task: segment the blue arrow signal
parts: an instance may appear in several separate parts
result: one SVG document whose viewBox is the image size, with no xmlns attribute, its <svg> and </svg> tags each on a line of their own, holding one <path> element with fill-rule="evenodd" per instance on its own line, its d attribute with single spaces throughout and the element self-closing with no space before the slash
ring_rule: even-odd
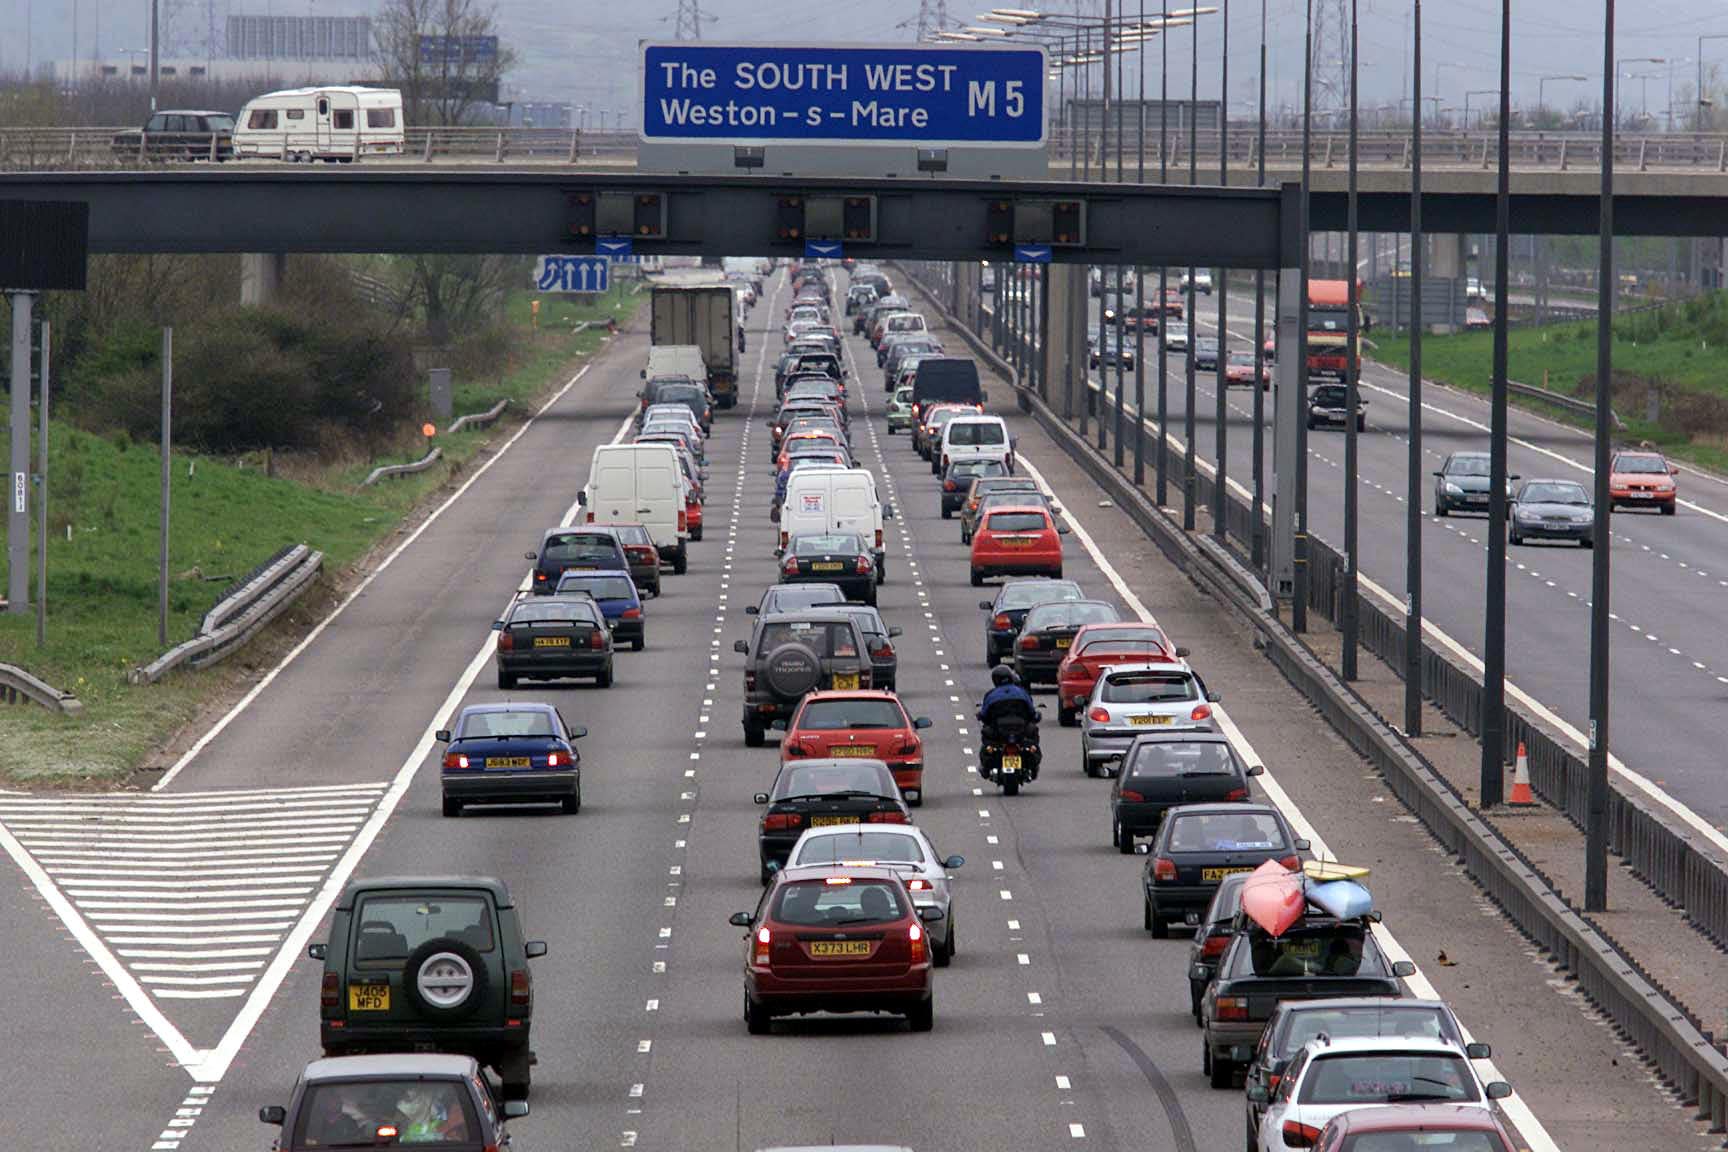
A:
<svg viewBox="0 0 1728 1152">
<path fill-rule="evenodd" d="M 595 239 L 595 253 L 616 260 L 628 257 L 633 254 L 633 239 L 629 237 L 604 237 Z"/>
<path fill-rule="evenodd" d="M 842 254 L 842 245 L 840 241 L 826 241 L 806 240 L 804 255 L 806 259 L 839 259 Z"/>
<path fill-rule="evenodd" d="M 1015 245 L 1013 255 L 1014 261 L 1018 263 L 1047 264 L 1051 262 L 1052 251 L 1050 245 Z"/>
</svg>

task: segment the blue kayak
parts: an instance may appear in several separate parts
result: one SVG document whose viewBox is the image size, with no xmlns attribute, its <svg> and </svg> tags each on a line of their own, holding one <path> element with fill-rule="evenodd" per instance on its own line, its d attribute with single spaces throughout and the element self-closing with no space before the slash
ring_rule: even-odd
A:
<svg viewBox="0 0 1728 1152">
<path fill-rule="evenodd" d="M 1309 886 L 1306 896 L 1309 902 L 1331 915 L 1340 919 L 1352 919 L 1364 916 L 1373 910 L 1372 894 L 1362 885 L 1352 880 L 1336 880 Z"/>
</svg>

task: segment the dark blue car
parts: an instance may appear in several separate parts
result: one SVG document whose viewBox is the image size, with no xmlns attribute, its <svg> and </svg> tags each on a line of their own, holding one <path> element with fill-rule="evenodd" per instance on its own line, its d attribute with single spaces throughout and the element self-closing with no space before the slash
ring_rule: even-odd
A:
<svg viewBox="0 0 1728 1152">
<path fill-rule="evenodd" d="M 585 728 L 568 726 L 555 706 L 537 703 L 502 703 L 464 706 L 452 729 L 437 731 L 436 738 L 447 746 L 442 761 L 442 809 L 445 817 L 459 816 L 466 803 L 557 803 L 567 813 L 576 813 L 581 807 L 580 757 L 574 743 L 587 734 Z"/>
<path fill-rule="evenodd" d="M 633 650 L 640 651 L 645 647 L 645 625 L 641 598 L 628 570 L 567 571 L 560 576 L 555 591 L 562 595 L 586 593 L 596 602 L 612 632 L 614 643 L 629 642 Z"/>
</svg>

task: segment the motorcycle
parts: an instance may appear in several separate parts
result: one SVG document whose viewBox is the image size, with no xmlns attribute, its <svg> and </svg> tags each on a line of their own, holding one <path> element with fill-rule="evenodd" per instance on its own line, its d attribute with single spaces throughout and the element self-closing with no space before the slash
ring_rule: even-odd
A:
<svg viewBox="0 0 1728 1152">
<path fill-rule="evenodd" d="M 1041 752 L 1036 726 L 1030 718 L 1018 715 L 1006 715 L 994 720 L 984 738 L 980 752 L 980 769 L 985 778 L 992 781 L 1008 796 L 1017 795 L 1022 785 L 1036 778 L 1041 762 Z"/>
</svg>

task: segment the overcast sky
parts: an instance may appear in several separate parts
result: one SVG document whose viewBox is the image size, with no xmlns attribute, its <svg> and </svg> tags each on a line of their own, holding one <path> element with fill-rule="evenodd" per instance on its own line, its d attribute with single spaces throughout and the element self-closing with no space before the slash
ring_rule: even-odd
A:
<svg viewBox="0 0 1728 1152">
<path fill-rule="evenodd" d="M 625 5 L 594 0 L 497 0 L 500 32 L 517 50 L 521 63 L 506 85 L 518 99 L 547 99 L 618 108 L 632 104 L 635 90 L 635 42 L 670 37 L 677 0 L 642 0 Z M 1651 115 L 1663 115 L 1672 89 L 1675 103 L 1691 100 L 1701 35 L 1728 35 L 1728 0 L 1639 0 L 1621 4 L 1617 54 L 1622 60 L 1623 107 L 1646 101 Z M 920 0 L 699 0 L 714 19 L 703 26 L 705 40 L 909 41 Z M 1601 71 L 1601 0 L 1514 0 L 1513 90 L 1516 101 L 1534 105 L 1540 76 L 1560 73 L 1589 75 L 1587 83 L 1551 79 L 1546 86 L 1546 102 L 1555 108 L 1598 99 Z M 99 32 L 105 55 L 143 46 L 148 0 L 0 0 L 0 68 L 16 72 L 30 59 L 63 58 L 72 53 L 73 10 L 77 10 L 79 54 L 88 56 Z M 1424 14 L 1425 95 L 1460 110 L 1469 91 L 1473 113 L 1497 85 L 1500 6 L 1493 0 L 1430 0 Z M 1363 106 L 1387 103 L 1407 94 L 1410 0 L 1360 0 Z M 1267 0 L 1271 102 L 1299 103 L 1303 0 Z M 1230 98 L 1235 116 L 1248 115 L 1257 89 L 1260 0 L 1235 0 L 1230 5 Z M 199 29 L 213 4 L 219 26 L 226 11 L 345 15 L 375 11 L 369 0 L 159 0 Z M 1203 18 L 1198 34 L 1200 95 L 1218 98 L 1222 23 L 1215 16 Z M 1171 95 L 1187 94 L 1191 40 L 1185 30 L 1172 33 L 1169 45 Z M 991 0 L 947 0 L 953 23 L 974 22 Z M 1704 42 L 1702 56 L 1728 79 L 1728 39 Z M 1155 41 L 1147 59 L 1148 90 L 1156 94 L 1159 50 Z M 1075 0 L 1050 0 L 1047 11 L 1073 12 Z M 1079 0 L 1083 11 L 1100 12 L 1103 0 Z M 1630 63 L 1632 57 L 1661 57 L 1663 64 Z M 1126 0 L 1129 15 L 1138 14 L 1140 0 Z M 1157 11 L 1166 0 L 1148 0 L 1147 13 Z M 1186 7 L 1193 0 L 1167 0 L 1171 8 Z M 1031 0 L 1013 0 L 1015 6 L 1040 7 Z"/>
</svg>

